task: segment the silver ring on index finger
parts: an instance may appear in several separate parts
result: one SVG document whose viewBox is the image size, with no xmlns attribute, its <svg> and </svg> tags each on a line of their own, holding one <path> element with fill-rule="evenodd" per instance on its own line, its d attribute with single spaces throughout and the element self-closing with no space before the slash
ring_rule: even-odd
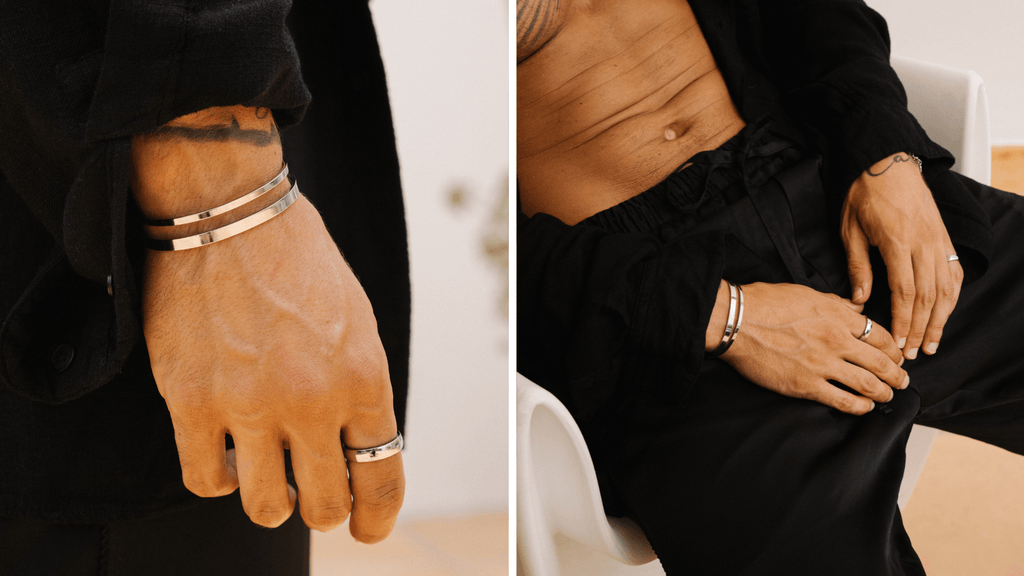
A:
<svg viewBox="0 0 1024 576">
<path fill-rule="evenodd" d="M 862 341 L 866 341 L 871 332 L 873 328 L 873 321 L 869 318 L 865 317 L 866 323 L 863 333 L 857 338 Z"/>
</svg>

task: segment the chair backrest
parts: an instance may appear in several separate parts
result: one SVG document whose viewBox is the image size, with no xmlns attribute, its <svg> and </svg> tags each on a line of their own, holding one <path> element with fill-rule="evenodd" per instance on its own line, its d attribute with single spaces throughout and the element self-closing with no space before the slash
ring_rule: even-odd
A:
<svg viewBox="0 0 1024 576">
<path fill-rule="evenodd" d="M 890 61 L 907 91 L 909 109 L 932 139 L 952 152 L 957 160 L 953 170 L 987 185 L 991 182 L 991 148 L 987 99 L 983 82 L 976 72 L 895 56 Z"/>
</svg>

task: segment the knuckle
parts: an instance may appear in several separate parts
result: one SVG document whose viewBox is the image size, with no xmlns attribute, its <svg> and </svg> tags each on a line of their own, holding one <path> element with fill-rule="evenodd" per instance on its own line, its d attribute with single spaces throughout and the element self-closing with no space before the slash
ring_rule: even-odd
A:
<svg viewBox="0 0 1024 576">
<path fill-rule="evenodd" d="M 244 506 L 244 510 L 252 522 L 258 525 L 269 528 L 275 528 L 283 523 L 291 515 L 291 507 L 287 502 L 259 501 Z"/>
<path fill-rule="evenodd" d="M 843 341 L 847 335 L 839 330 L 833 328 L 829 328 L 824 331 L 821 336 L 822 341 L 831 347 L 835 347 Z"/>
<path fill-rule="evenodd" d="M 936 288 L 932 285 L 927 285 L 917 292 L 915 300 L 920 303 L 927 305 L 930 305 L 936 301 Z"/>
<path fill-rule="evenodd" d="M 308 527 L 321 531 L 328 531 L 342 524 L 348 517 L 351 511 L 351 503 L 341 499 L 314 504 L 309 512 L 303 511 L 303 518 Z"/>
<path fill-rule="evenodd" d="M 165 399 L 171 414 L 187 424 L 202 424 L 205 420 L 210 404 L 210 392 L 207 384 L 196 381 L 186 381 L 186 382 L 165 386 Z"/>
<path fill-rule="evenodd" d="M 855 275 L 870 271 L 870 265 L 864 262 L 857 260 L 850 260 L 848 263 L 848 270 L 850 274 Z"/>
<path fill-rule="evenodd" d="M 855 412 L 856 408 L 854 399 L 851 396 L 843 395 L 833 400 L 833 407 L 843 412 L 850 413 Z"/>
<path fill-rule="evenodd" d="M 183 473 L 183 483 L 188 490 L 199 497 L 208 498 L 218 497 L 227 494 L 226 487 L 223 483 L 212 481 L 195 474 Z"/>
<path fill-rule="evenodd" d="M 910 301 L 914 300 L 916 293 L 916 286 L 911 282 L 902 282 L 893 287 L 892 291 L 896 296 L 898 298 L 905 301 Z"/>
<path fill-rule="evenodd" d="M 376 485 L 365 494 L 365 498 L 358 504 L 372 514 L 380 516 L 387 516 L 396 514 L 401 507 L 404 500 L 404 479 L 400 477 L 386 480 Z"/>
<path fill-rule="evenodd" d="M 376 384 L 386 377 L 388 370 L 387 362 L 384 353 L 375 347 L 363 346 L 347 355 L 346 364 L 346 374 L 350 380 L 358 384 Z"/>
<path fill-rule="evenodd" d="M 955 282 L 951 279 L 941 283 L 941 285 L 939 288 L 939 296 L 944 299 L 951 299 L 955 296 L 956 290 L 956 286 Z"/>
</svg>

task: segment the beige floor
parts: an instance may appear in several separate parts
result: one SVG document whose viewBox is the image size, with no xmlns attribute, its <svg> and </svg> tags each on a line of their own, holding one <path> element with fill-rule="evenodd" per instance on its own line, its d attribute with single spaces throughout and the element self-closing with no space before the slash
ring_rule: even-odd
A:
<svg viewBox="0 0 1024 576">
<path fill-rule="evenodd" d="M 940 435 L 936 440 L 923 473 L 904 512 L 904 522 L 930 576 L 1024 576 L 1024 489 L 1024 458 L 972 440 L 952 435 Z M 998 148 L 993 151 L 993 187 L 1024 194 L 1024 147 Z"/>
<path fill-rule="evenodd" d="M 347 524 L 329 533 L 313 532 L 311 576 L 496 576 L 508 574 L 508 516 L 505 512 L 471 516 L 400 521 L 390 537 L 381 543 L 370 545 L 361 544 L 352 539 L 347 530 Z"/>
</svg>

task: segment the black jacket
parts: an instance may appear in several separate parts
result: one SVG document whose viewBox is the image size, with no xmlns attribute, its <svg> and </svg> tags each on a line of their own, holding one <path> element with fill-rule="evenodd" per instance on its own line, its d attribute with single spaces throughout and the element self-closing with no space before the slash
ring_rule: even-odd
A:
<svg viewBox="0 0 1024 576">
<path fill-rule="evenodd" d="M 150 374 L 139 309 L 144 255 L 139 214 L 128 192 L 130 137 L 206 107 L 241 104 L 271 108 L 281 128 L 305 122 L 283 132 L 285 157 L 363 283 L 374 306 L 390 365 L 401 427 L 407 377 L 410 297 L 404 216 L 384 74 L 366 1 L 303 3 L 288 19 L 290 0 L 94 0 L 90 2 L 2 2 L 0 8 L 0 261 L 0 475 L 0 516 L 95 521 L 153 512 L 193 498 L 182 486 L 169 418 Z"/>
<path fill-rule="evenodd" d="M 544 213 L 530 218 L 518 214 L 517 263 L 517 370 L 555 392 L 584 427 L 599 424 L 600 407 L 616 394 L 645 382 L 669 399 L 681 400 L 697 377 L 704 358 L 704 334 L 727 263 L 724 232 L 699 233 L 665 245 L 644 234 L 612 234 L 586 226 L 571 227 Z M 922 158 L 927 180 L 970 281 L 984 272 L 991 247 L 990 223 L 969 188 L 978 184 L 950 173 L 953 156 L 931 141 L 907 109 L 906 93 L 889 64 L 889 37 L 884 19 L 859 0 L 689 0 L 739 112 L 748 123 L 768 114 L 790 128 L 787 135 L 824 159 L 821 173 L 834 221 L 822 224 L 838 228 L 841 203 L 852 181 L 872 164 L 896 152 L 910 152 Z"/>
</svg>

